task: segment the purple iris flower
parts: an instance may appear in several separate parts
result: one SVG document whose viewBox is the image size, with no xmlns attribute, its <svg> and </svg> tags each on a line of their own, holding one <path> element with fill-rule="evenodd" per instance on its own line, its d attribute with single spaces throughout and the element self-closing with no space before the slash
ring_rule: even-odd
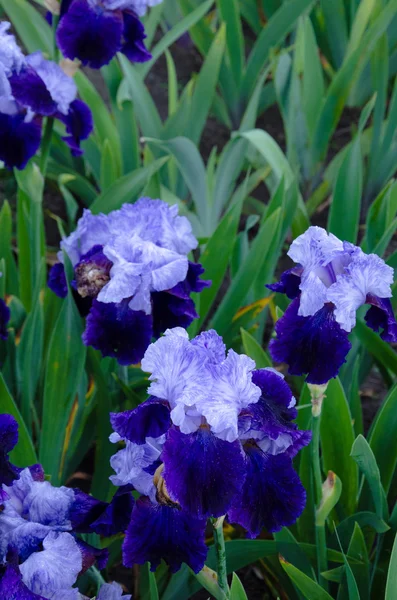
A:
<svg viewBox="0 0 397 600">
<path fill-rule="evenodd" d="M 144 62 L 151 59 L 151 55 L 147 50 L 144 44 L 145 34 L 144 27 L 137 15 L 144 15 L 147 6 L 158 4 L 160 0 L 62 0 L 60 21 L 57 30 L 57 42 L 65 57 L 73 60 L 77 57 L 83 64 L 93 68 L 98 69 L 110 62 L 117 52 L 122 52 L 133 62 Z"/>
<path fill-rule="evenodd" d="M 185 562 L 197 573 L 203 566 L 206 555 L 204 534 L 207 518 L 228 514 L 229 520 L 246 527 L 248 537 L 256 537 L 265 526 L 270 531 L 276 531 L 295 522 L 305 506 L 305 491 L 292 465 L 292 459 L 301 448 L 310 442 L 310 432 L 298 430 L 293 421 L 296 417 L 295 400 L 282 375 L 272 369 L 255 370 L 255 363 L 248 357 L 229 350 L 227 356 L 222 339 L 213 331 L 204 332 L 190 342 L 185 330 L 177 328 L 166 331 L 163 337 L 149 346 L 142 361 L 142 369 L 150 373 L 149 399 L 134 410 L 110 415 L 114 432 L 110 439 L 114 442 L 124 441 L 126 446 L 113 456 L 111 464 L 116 473 L 110 478 L 116 486 L 130 485 L 143 495 L 133 509 L 123 548 L 124 565 L 149 561 L 153 570 L 163 558 L 174 572 Z"/>
<path fill-rule="evenodd" d="M 293 241 L 288 254 L 297 265 L 282 274 L 280 282 L 266 286 L 271 290 L 285 294 L 293 301 L 276 324 L 277 338 L 270 343 L 270 350 L 274 361 L 288 363 L 290 374 L 297 375 L 307 374 L 306 382 L 322 385 L 337 375 L 351 347 L 347 334 L 355 327 L 357 309 L 366 304 L 371 305 L 364 319 L 369 327 L 380 334 L 382 339 L 389 342 L 397 342 L 397 325 L 390 300 L 394 271 L 376 254 L 366 254 L 358 247 L 348 242 L 343 242 L 320 227 L 310 227 L 306 232 Z"/>
<path fill-rule="evenodd" d="M 133 596 L 129 595 L 123 595 L 123 591 L 121 586 L 115 582 L 110 583 L 112 584 L 103 584 L 101 587 L 96 600 L 131 600 Z"/>
<path fill-rule="evenodd" d="M 190 296 L 192 292 L 199 292 L 210 283 L 199 279 L 203 271 L 201 265 L 190 262 L 186 255 L 198 245 L 189 222 L 185 217 L 178 216 L 178 207 L 169 205 L 159 200 L 142 198 L 134 204 L 125 204 L 122 208 L 107 215 L 93 215 L 86 209 L 74 232 L 60 243 L 62 250 L 67 253 L 74 267 L 74 279 L 72 286 L 79 303 L 83 298 L 88 304 L 86 327 L 83 337 L 84 343 L 101 351 L 103 356 L 113 356 L 123 365 L 136 363 L 141 360 L 153 337 L 157 337 L 170 326 L 187 327 L 198 316 Z M 48 285 L 60 298 L 67 296 L 67 287 L 63 265 L 59 262 L 51 269 Z M 64 260 L 61 251 L 58 259 Z"/>
<path fill-rule="evenodd" d="M 8 455 L 16 445 L 18 440 L 18 425 L 14 417 L 8 414 L 0 414 L 0 502 L 6 497 L 2 489 L 2 484 L 11 485 L 13 481 L 19 477 L 20 470 L 10 462 Z"/>
<path fill-rule="evenodd" d="M 8 168 L 23 169 L 32 156 L 37 153 L 41 140 L 42 117 L 54 117 L 64 123 L 67 135 L 62 139 L 70 146 L 72 154 L 76 156 L 82 154 L 79 143 L 89 136 L 93 128 L 91 112 L 86 104 L 77 99 L 77 88 L 72 78 L 65 74 L 61 67 L 53 62 L 46 60 L 40 51 L 25 57 L 18 46 L 13 35 L 8 34 L 10 23 L 4 22 L 0 24 L 0 158 Z"/>
</svg>

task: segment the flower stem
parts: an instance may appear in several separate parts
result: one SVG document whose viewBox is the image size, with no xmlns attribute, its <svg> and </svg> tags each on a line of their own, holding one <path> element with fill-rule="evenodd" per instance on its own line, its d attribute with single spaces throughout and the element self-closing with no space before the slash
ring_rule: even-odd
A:
<svg viewBox="0 0 397 600">
<path fill-rule="evenodd" d="M 318 508 L 321 502 L 322 496 L 322 475 L 320 459 L 320 433 L 321 411 L 326 386 L 315 386 L 309 384 L 312 403 L 312 431 L 311 454 L 312 471 L 314 483 L 315 501 L 315 507 Z M 328 570 L 327 556 L 326 533 L 324 524 L 316 524 L 315 529 L 316 541 L 318 576 L 320 584 L 326 591 L 328 588 L 328 582 L 321 576 L 321 572 Z"/>
<path fill-rule="evenodd" d="M 45 178 L 47 169 L 49 155 L 51 142 L 54 123 L 54 117 L 47 117 L 44 132 L 41 150 L 41 154 L 40 169 L 44 179 Z"/>
<path fill-rule="evenodd" d="M 225 516 L 223 516 L 212 520 L 214 535 L 215 548 L 217 561 L 218 584 L 220 588 L 224 593 L 227 599 L 229 597 L 229 589 L 227 577 L 227 572 L 226 557 L 225 544 L 223 530 L 223 524 Z"/>
</svg>

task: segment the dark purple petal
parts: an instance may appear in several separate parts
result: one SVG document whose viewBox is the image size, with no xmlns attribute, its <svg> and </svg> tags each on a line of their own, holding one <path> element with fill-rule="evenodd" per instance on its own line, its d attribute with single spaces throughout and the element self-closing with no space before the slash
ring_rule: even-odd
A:
<svg viewBox="0 0 397 600">
<path fill-rule="evenodd" d="M 272 284 L 265 285 L 267 288 L 275 292 L 286 294 L 288 298 L 295 299 L 300 293 L 299 285 L 301 281 L 301 275 L 303 271 L 303 267 L 297 266 L 291 269 L 286 271 L 282 274 L 279 282 Z"/>
<path fill-rule="evenodd" d="M 118 433 L 123 438 L 127 439 L 136 444 L 144 444 L 147 437 L 157 438 L 167 432 L 171 424 L 170 413 L 170 409 L 167 403 L 154 397 L 151 397 L 135 409 L 119 413 L 110 413 L 110 420 L 114 431 Z"/>
<path fill-rule="evenodd" d="M 294 404 L 291 390 L 285 380 L 277 373 L 268 369 L 261 369 L 253 372 L 252 381 L 261 389 L 262 394 L 258 402 L 250 405 L 239 414 L 239 429 L 247 439 L 250 431 L 261 432 L 268 440 L 279 441 L 275 446 L 279 451 L 287 451 L 289 456 L 295 456 L 299 450 L 311 441 L 311 431 L 299 431 L 296 424 L 292 422 L 297 417 L 297 411 Z M 254 439 L 261 439 L 257 435 Z"/>
<path fill-rule="evenodd" d="M 99 549 L 94 547 L 80 539 L 76 537 L 76 541 L 82 555 L 83 564 L 81 573 L 83 573 L 96 563 L 99 569 L 102 570 L 106 565 L 108 561 L 109 555 L 108 549 Z"/>
<path fill-rule="evenodd" d="M 84 64 L 96 70 L 109 63 L 122 46 L 123 20 L 121 11 L 108 11 L 99 6 L 92 6 L 85 0 L 74 0 L 71 4 L 62 18 L 57 29 L 57 42 L 64 56 L 72 60 L 77 58 Z"/>
<path fill-rule="evenodd" d="M 132 12 L 123 11 L 124 23 L 124 29 L 123 33 L 124 41 L 121 50 L 127 57 L 130 61 L 142 63 L 151 59 L 152 57 L 151 53 L 145 48 L 144 39 L 147 37 L 145 33 L 144 27 L 140 20 Z"/>
<path fill-rule="evenodd" d="M 10 319 L 10 310 L 9 308 L 4 301 L 0 297 L 0 339 L 6 340 L 8 337 L 8 333 L 7 326 Z"/>
<path fill-rule="evenodd" d="M 53 265 L 49 273 L 48 282 L 48 286 L 58 297 L 63 298 L 67 297 L 68 290 L 65 272 L 63 264 L 59 262 Z"/>
<path fill-rule="evenodd" d="M 201 280 L 200 276 L 205 272 L 201 264 L 189 262 L 189 266 L 187 276 L 184 281 L 179 283 L 171 289 L 164 292 L 158 292 L 152 293 L 153 321 L 153 332 L 155 337 L 159 337 L 167 329 L 178 327 L 186 328 L 199 316 L 196 311 L 194 303 L 190 296 L 192 292 L 200 293 L 205 287 L 211 286 L 211 281 Z"/>
<path fill-rule="evenodd" d="M 335 320 L 333 305 L 327 304 L 313 316 L 303 317 L 298 315 L 299 303 L 298 297 L 290 305 L 283 316 L 276 323 L 277 338 L 270 343 L 270 351 L 274 361 L 287 363 L 289 367 L 288 372 L 293 375 L 300 375 L 307 374 L 307 383 L 322 384 L 337 376 L 339 369 L 346 360 L 347 355 L 351 347 L 347 332 L 343 330 Z"/>
<path fill-rule="evenodd" d="M 115 357 L 121 365 L 137 364 L 142 358 L 151 341 L 152 335 L 152 317 L 141 311 L 133 311 L 128 308 L 128 300 L 121 303 L 104 303 L 94 300 L 86 321 L 86 328 L 83 334 L 83 342 L 88 345 L 100 350 L 103 356 Z"/>
<path fill-rule="evenodd" d="M 397 342 L 397 325 L 390 299 L 388 298 L 381 298 L 372 295 L 368 295 L 365 302 L 372 305 L 366 314 L 365 319 L 368 326 L 376 332 L 382 331 L 381 336 L 382 339 L 388 342 Z"/>
<path fill-rule="evenodd" d="M 90 108 L 85 103 L 78 99 L 75 99 L 70 105 L 68 114 L 57 113 L 56 117 L 64 123 L 66 127 L 66 131 L 69 135 L 62 138 L 62 139 L 70 148 L 73 156 L 79 156 L 83 154 L 83 150 L 79 147 L 81 142 L 89 137 L 93 130 L 93 118 Z"/>
<path fill-rule="evenodd" d="M 0 489 L 2 484 L 10 486 L 15 479 L 19 477 L 19 469 L 10 463 L 8 455 L 16 445 L 18 441 L 18 423 L 11 414 L 0 414 Z"/>
<path fill-rule="evenodd" d="M 11 562 L 13 563 L 8 563 L 4 566 L 0 566 L 0 596 L 1 600 L 45 600 L 45 598 L 30 591 L 25 585 L 22 580 L 22 576 L 17 563 Z"/>
<path fill-rule="evenodd" d="M 110 503 L 98 519 L 92 523 L 90 529 L 94 532 L 105 537 L 109 537 L 120 533 L 124 533 L 129 525 L 134 504 L 134 499 L 131 493 L 124 493 L 119 495 L 115 495 Z"/>
<path fill-rule="evenodd" d="M 74 0 L 61 0 L 60 13 L 61 18 L 69 9 L 70 6 Z"/>
<path fill-rule="evenodd" d="M 110 270 L 113 264 L 103 253 L 103 245 L 96 245 L 80 258 L 80 262 L 76 265 L 74 270 L 75 274 L 75 278 L 73 285 L 81 297 L 96 297 L 102 288 L 110 280 Z"/>
<path fill-rule="evenodd" d="M 39 115 L 46 116 L 54 115 L 57 111 L 57 103 L 54 101 L 43 80 L 32 67 L 26 65 L 19 74 L 13 74 L 9 79 L 14 98 L 24 107 L 29 107 L 35 113 Z"/>
<path fill-rule="evenodd" d="M 196 432 L 188 435 L 181 433 L 178 429 L 173 427 L 169 431 L 162 455 L 165 469 L 163 475 L 171 498 L 178 502 L 183 508 L 196 518 L 225 515 L 235 497 L 240 494 L 245 476 L 245 461 L 241 446 L 238 441 L 231 443 L 215 437 L 208 428 L 201 428 Z"/>
<path fill-rule="evenodd" d="M 136 564 L 143 564 L 148 561 L 151 563 L 151 571 L 155 570 L 162 560 L 168 564 L 171 572 L 177 572 L 181 567 L 182 563 L 186 563 L 196 574 L 203 568 L 207 553 L 207 548 L 204 541 L 206 519 L 197 519 L 178 508 L 166 505 L 153 505 L 147 497 L 141 497 L 137 501 L 132 513 L 131 522 L 128 528 L 123 545 L 123 564 L 129 568 Z"/>
<path fill-rule="evenodd" d="M 29 160 L 36 154 L 39 148 L 41 139 L 41 124 L 37 119 L 27 123 L 24 122 L 25 115 L 21 113 L 14 115 L 0 114 L 0 160 L 4 162 L 7 168 L 11 168 L 24 169 Z"/>
<path fill-rule="evenodd" d="M 73 531 L 77 533 L 86 533 L 91 531 L 91 524 L 99 518 L 106 509 L 108 505 L 106 502 L 100 501 L 76 488 L 74 489 L 75 495 L 75 499 L 71 508 L 68 516 L 71 523 Z"/>
<path fill-rule="evenodd" d="M 256 446 L 252 444 L 245 444 L 247 474 L 242 493 L 237 499 L 232 508 L 228 513 L 229 520 L 233 523 L 238 523 L 246 529 L 250 538 L 257 537 L 264 527 L 270 532 L 280 531 L 283 527 L 292 525 L 303 511 L 306 500 L 306 493 L 298 476 L 293 468 L 291 459 L 284 454 L 280 454 L 276 456 L 265 454 Z"/>
</svg>

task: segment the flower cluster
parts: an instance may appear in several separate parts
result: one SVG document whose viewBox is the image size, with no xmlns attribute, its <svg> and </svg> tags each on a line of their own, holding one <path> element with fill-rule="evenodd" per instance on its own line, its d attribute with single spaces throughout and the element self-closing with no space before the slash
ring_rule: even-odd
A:
<svg viewBox="0 0 397 600">
<path fill-rule="evenodd" d="M 134 62 L 144 62 L 151 59 L 151 55 L 146 49 L 144 45 L 145 34 L 143 25 L 138 17 L 144 15 L 147 7 L 157 5 L 162 0 L 62 0 L 60 11 L 60 19 L 56 35 L 58 44 L 64 56 L 72 60 L 77 58 L 84 64 L 96 69 L 108 64 L 118 51 L 126 55 L 128 59 Z"/>
<path fill-rule="evenodd" d="M 270 531 L 276 531 L 295 522 L 305 506 L 305 491 L 292 465 L 292 459 L 302 447 L 310 442 L 310 432 L 298 430 L 293 421 L 296 417 L 295 400 L 289 387 L 280 374 L 272 369 L 255 370 L 255 363 L 248 357 L 230 350 L 227 354 L 221 337 L 214 331 L 205 332 L 190 341 L 185 330 L 175 327 L 148 348 L 142 361 L 142 368 L 150 374 L 149 399 L 133 410 L 111 415 L 111 422 L 115 433 L 110 438 L 113 443 L 124 441 L 125 447 L 112 456 L 111 463 L 115 473 L 110 480 L 122 489 L 128 486 L 142 494 L 134 506 L 123 546 L 123 559 L 126 566 L 150 561 L 153 571 L 163 558 L 174 572 L 185 562 L 196 572 L 202 569 L 207 553 L 204 537 L 207 518 L 227 515 L 230 521 L 244 527 L 252 539 L 265 527 Z"/>
<path fill-rule="evenodd" d="M 397 326 L 390 300 L 394 272 L 378 255 L 364 253 L 360 248 L 350 243 L 341 241 L 333 235 L 318 227 L 311 227 L 292 243 L 288 255 L 297 265 L 283 274 L 279 283 L 268 285 L 271 290 L 285 294 L 293 301 L 276 325 L 277 338 L 271 342 L 270 349 L 274 361 L 288 363 L 290 374 L 297 375 L 307 374 L 307 382 L 315 384 L 325 383 L 337 375 L 351 347 L 347 334 L 355 327 L 357 310 L 365 304 L 371 305 L 365 316 L 366 324 L 376 332 L 381 332 L 382 339 L 389 342 L 397 342 Z"/>
<path fill-rule="evenodd" d="M 35 465 L 22 469 L 9 462 L 8 454 L 16 445 L 18 438 L 18 429 L 16 421 L 10 414 L 0 414 L 0 596 L 3 600 L 24 599 L 84 600 L 77 588 L 73 587 L 79 574 L 83 573 L 96 562 L 101 569 L 105 566 L 108 556 L 107 550 L 99 550 L 84 542 L 75 534 L 96 532 L 105 535 L 114 535 L 125 528 L 132 510 L 132 497 L 126 494 L 116 496 L 110 504 L 98 501 L 79 490 L 65 487 L 55 487 L 45 480 L 41 465 Z M 112 585 L 98 597 L 104 599 L 121 598 L 121 587 Z"/>
<path fill-rule="evenodd" d="M 203 271 L 201 265 L 190 262 L 186 255 L 198 245 L 189 222 L 185 217 L 178 216 L 178 207 L 169 205 L 159 200 L 142 198 L 134 204 L 125 204 L 121 209 L 107 214 L 94 215 L 86 209 L 74 232 L 61 242 L 61 248 L 68 256 L 74 268 L 74 278 L 72 285 L 79 305 L 87 314 L 86 327 L 83 337 L 84 343 L 101 351 L 104 356 L 116 357 L 120 364 L 128 365 L 139 362 L 153 337 L 157 337 L 169 327 L 179 326 L 186 327 L 198 316 L 190 296 L 191 292 L 199 292 L 210 283 L 199 279 Z M 58 262 L 50 271 L 49 287 L 61 297 L 65 297 L 68 291 L 63 264 Z M 61 251 L 58 259 L 64 260 Z"/>
<path fill-rule="evenodd" d="M 91 111 L 85 103 L 77 99 L 77 88 L 73 80 L 56 63 L 46 60 L 40 51 L 24 57 L 13 36 L 8 33 L 10 24 L 3 21 L 0 25 L 0 158 L 8 168 L 23 169 L 32 156 L 37 153 L 41 140 L 42 117 L 50 117 L 60 120 L 65 126 L 67 134 L 63 139 L 69 146 L 73 155 L 81 155 L 80 142 L 89 136 L 93 127 Z"/>
</svg>

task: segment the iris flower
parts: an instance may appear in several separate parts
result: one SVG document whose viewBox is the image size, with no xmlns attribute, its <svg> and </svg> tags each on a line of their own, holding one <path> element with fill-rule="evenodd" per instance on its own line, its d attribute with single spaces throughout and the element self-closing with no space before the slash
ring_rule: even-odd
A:
<svg viewBox="0 0 397 600">
<path fill-rule="evenodd" d="M 272 369 L 256 370 L 254 361 L 231 350 L 226 354 L 222 339 L 213 331 L 204 332 L 190 342 L 185 330 L 175 327 L 148 348 L 142 361 L 142 369 L 150 373 L 149 399 L 134 410 L 110 415 L 114 433 L 111 437 L 112 442 L 124 441 L 125 447 L 113 456 L 111 464 L 116 473 L 110 478 L 115 485 L 132 487 L 142 494 L 134 506 L 123 546 L 124 565 L 129 566 L 150 561 L 153 571 L 163 558 L 174 572 L 185 562 L 197 573 L 203 567 L 207 550 L 203 540 L 207 517 L 218 517 L 226 514 L 231 522 L 242 525 L 251 539 L 258 536 L 261 530 L 276 531 L 295 522 L 305 506 L 305 491 L 292 465 L 292 459 L 302 447 L 310 442 L 310 432 L 298 430 L 293 421 L 296 417 L 295 400 L 282 375 Z"/>
<path fill-rule="evenodd" d="M 27 163 L 38 151 L 41 140 L 42 117 L 53 117 L 65 124 L 67 134 L 63 139 L 69 146 L 73 155 L 77 156 L 81 154 L 80 142 L 89 136 L 93 128 L 91 111 L 85 103 L 77 99 L 77 88 L 73 80 L 56 63 L 46 60 L 40 51 L 24 57 L 13 36 L 7 33 L 11 23 L 3 22 L 0 26 L 0 158 L 8 168 L 23 169 Z"/>
<path fill-rule="evenodd" d="M 164 201 L 142 198 L 134 204 L 126 204 L 119 210 L 107 214 L 94 215 L 86 209 L 74 232 L 61 242 L 61 248 L 69 256 L 74 268 L 74 280 L 72 284 L 80 304 L 84 301 L 87 314 L 86 327 L 83 337 L 84 343 L 101 351 L 103 355 L 115 357 L 120 364 L 126 365 L 140 362 L 153 337 L 157 337 L 169 327 L 181 326 L 186 328 L 197 316 L 193 300 L 189 297 L 192 292 L 199 292 L 210 283 L 199 279 L 203 271 L 201 265 L 188 261 L 187 253 L 198 246 L 189 222 L 185 217 L 178 216 L 177 205 L 170 207 Z M 49 279 L 49 287 L 61 297 L 66 297 L 67 289 L 63 265 L 59 263 L 52 268 Z M 62 251 L 58 257 L 63 260 Z"/>
<path fill-rule="evenodd" d="M 337 375 L 351 347 L 348 336 L 356 324 L 356 312 L 363 304 L 371 305 L 365 316 L 366 324 L 388 342 L 397 342 L 397 325 L 390 300 L 394 271 L 376 254 L 366 254 L 358 247 L 348 242 L 343 242 L 320 227 L 310 227 L 306 232 L 293 241 L 288 254 L 297 265 L 282 274 L 280 282 L 266 286 L 272 290 L 286 294 L 292 301 L 285 313 L 276 323 L 277 338 L 270 343 L 271 356 L 275 361 L 288 363 L 290 375 L 307 374 L 306 382 L 314 384 L 323 384 Z"/>
</svg>

